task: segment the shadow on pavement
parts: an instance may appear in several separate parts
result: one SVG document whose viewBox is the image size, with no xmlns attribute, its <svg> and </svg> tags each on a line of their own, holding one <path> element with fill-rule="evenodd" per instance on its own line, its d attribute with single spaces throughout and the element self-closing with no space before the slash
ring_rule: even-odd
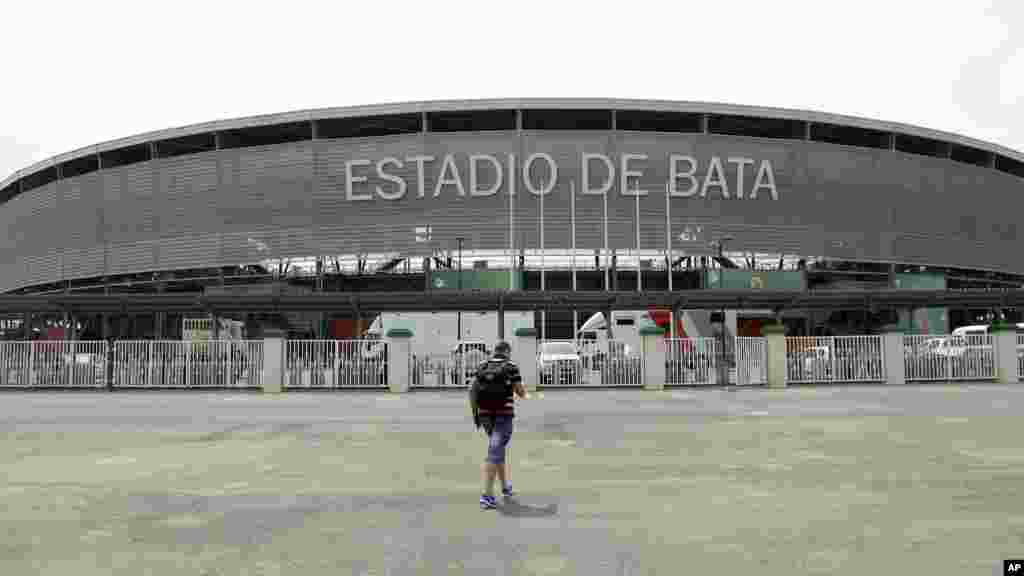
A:
<svg viewBox="0 0 1024 576">
<path fill-rule="evenodd" d="M 557 504 L 552 504 L 542 507 L 529 506 L 521 503 L 514 498 L 504 500 L 498 508 L 500 515 L 519 518 L 538 518 L 556 516 L 558 511 Z"/>
</svg>

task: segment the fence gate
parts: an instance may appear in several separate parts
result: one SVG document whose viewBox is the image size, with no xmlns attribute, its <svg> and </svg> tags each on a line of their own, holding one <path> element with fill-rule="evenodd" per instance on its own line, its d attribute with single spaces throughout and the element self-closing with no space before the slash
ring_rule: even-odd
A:
<svg viewBox="0 0 1024 576">
<path fill-rule="evenodd" d="M 299 389 L 321 389 L 379 387 L 387 387 L 389 346 L 385 340 L 292 340 L 287 342 L 286 357 L 286 388 Z"/>
<path fill-rule="evenodd" d="M 666 339 L 666 386 L 715 385 L 719 378 L 718 373 L 720 344 L 717 338 L 686 338 Z"/>
<path fill-rule="evenodd" d="M 766 339 L 762 337 L 736 337 L 735 342 L 736 359 L 735 372 L 737 385 L 767 385 L 767 350 Z"/>
<path fill-rule="evenodd" d="M 22 341 L 18 342 L 0 342 L 0 387 L 56 387 L 89 388 L 105 387 L 107 382 L 106 371 L 108 344 L 104 341 Z"/>
<path fill-rule="evenodd" d="M 945 336 L 922 335 L 904 335 L 904 344 L 906 377 L 907 381 L 945 381 L 994 380 L 996 376 L 996 366 L 992 335 Z M 1018 370 L 1021 370 L 1021 361 L 1018 353 Z M 1021 343 L 1020 336 L 1017 343 Z"/>
<path fill-rule="evenodd" d="M 410 358 L 410 367 L 411 387 L 420 388 L 468 388 L 475 376 L 477 368 L 491 356 L 493 349 L 484 341 L 463 341 L 458 344 L 446 348 L 452 350 L 447 353 L 421 353 L 414 349 Z"/>
<path fill-rule="evenodd" d="M 885 380 L 882 340 L 881 336 L 842 336 L 838 337 L 786 337 L 787 382 L 795 383 L 872 382 L 881 382 Z"/>
<path fill-rule="evenodd" d="M 199 341 L 115 341 L 111 357 L 112 364 L 113 384 L 114 388 L 253 388 L 262 386 L 263 368 L 263 341 Z"/>
</svg>

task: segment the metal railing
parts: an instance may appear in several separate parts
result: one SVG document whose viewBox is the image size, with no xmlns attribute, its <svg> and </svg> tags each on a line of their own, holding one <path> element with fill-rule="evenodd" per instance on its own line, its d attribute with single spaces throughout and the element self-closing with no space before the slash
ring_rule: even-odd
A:
<svg viewBox="0 0 1024 576">
<path fill-rule="evenodd" d="M 766 385 L 768 380 L 767 340 L 762 337 L 735 337 L 736 362 L 735 371 L 736 377 L 735 384 L 740 385 Z"/>
<path fill-rule="evenodd" d="M 992 380 L 996 378 L 996 366 L 993 335 L 981 335 L 962 336 L 904 335 L 904 358 L 907 381 L 947 381 L 970 380 Z M 1020 371 L 1020 359 L 1017 367 Z"/>
<path fill-rule="evenodd" d="M 106 371 L 108 350 L 107 341 L 20 341 L 16 342 L 0 342 L 0 387 L 55 387 L 98 388 L 105 387 L 107 383 Z"/>
<path fill-rule="evenodd" d="M 337 388 L 388 387 L 389 344 L 385 341 L 379 340 L 291 340 L 286 343 L 285 387 L 295 389 L 332 389 Z"/>
<path fill-rule="evenodd" d="M 119 341 L 114 343 L 110 360 L 114 388 L 257 388 L 262 386 L 263 372 L 263 340 L 221 340 L 200 342 L 178 341 Z"/>
<path fill-rule="evenodd" d="M 786 337 L 786 346 L 787 382 L 792 383 L 876 382 L 882 382 L 885 378 L 882 336 L 841 336 L 839 337 Z"/>
<path fill-rule="evenodd" d="M 670 338 L 665 340 L 666 346 L 666 385 L 713 385 L 719 383 L 718 368 L 720 360 L 720 341 L 716 338 Z"/>
</svg>

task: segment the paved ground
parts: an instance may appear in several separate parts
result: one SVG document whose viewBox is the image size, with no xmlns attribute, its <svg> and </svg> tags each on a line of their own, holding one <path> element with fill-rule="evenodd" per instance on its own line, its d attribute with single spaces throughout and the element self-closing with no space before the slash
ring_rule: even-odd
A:
<svg viewBox="0 0 1024 576">
<path fill-rule="evenodd" d="M 478 510 L 479 466 L 486 444 L 469 422 L 464 393 L 251 395 L 211 393 L 0 393 L 0 536 L 0 574 L 86 575 L 343 574 L 1000 574 L 1002 558 L 1024 557 L 1024 449 L 1020 429 L 1024 386 L 933 386 L 786 389 L 782 390 L 550 391 L 521 405 L 511 452 L 514 484 L 522 496 L 499 512 Z"/>
</svg>

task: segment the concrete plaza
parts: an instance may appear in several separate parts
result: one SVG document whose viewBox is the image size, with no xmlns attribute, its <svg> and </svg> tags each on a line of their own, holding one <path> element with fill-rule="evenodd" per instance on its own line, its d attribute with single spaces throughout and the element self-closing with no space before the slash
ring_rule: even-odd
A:
<svg viewBox="0 0 1024 576">
<path fill-rule="evenodd" d="M 517 500 L 496 511 L 479 510 L 479 469 L 486 441 L 470 424 L 465 392 L 236 394 L 176 392 L 0 393 L 0 510 L 0 574 L 83 575 L 386 574 L 1001 574 L 1001 559 L 1024 556 L 1024 446 L 1020 431 L 1024 387 L 993 385 L 930 385 L 721 390 L 547 390 L 520 404 L 510 455 Z"/>
</svg>

